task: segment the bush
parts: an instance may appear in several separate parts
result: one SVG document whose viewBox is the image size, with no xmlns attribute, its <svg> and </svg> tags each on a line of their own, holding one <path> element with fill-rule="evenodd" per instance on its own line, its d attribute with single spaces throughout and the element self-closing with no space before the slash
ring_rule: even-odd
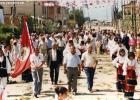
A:
<svg viewBox="0 0 140 100">
<path fill-rule="evenodd" d="M 10 33 L 6 33 L 4 34 L 0 34 L 0 42 L 5 42 L 3 43 L 9 44 L 10 42 L 11 37 L 12 39 L 12 34 Z"/>
<path fill-rule="evenodd" d="M 12 26 L 7 25 L 3 25 L 2 30 L 3 33 L 7 33 L 8 31 L 8 33 L 13 32 L 13 30 Z"/>
<path fill-rule="evenodd" d="M 12 26 L 8 25 L 0 24 L 0 42 L 9 43 L 10 43 L 10 39 L 12 38 L 12 33 L 13 29 Z"/>
</svg>

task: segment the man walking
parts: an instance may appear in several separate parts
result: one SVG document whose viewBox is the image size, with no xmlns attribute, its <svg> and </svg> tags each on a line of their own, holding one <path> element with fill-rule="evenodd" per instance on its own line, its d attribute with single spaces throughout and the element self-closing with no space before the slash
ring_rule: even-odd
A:
<svg viewBox="0 0 140 100">
<path fill-rule="evenodd" d="M 43 71 L 43 67 L 42 67 L 44 63 L 44 59 L 42 54 L 39 52 L 39 48 L 36 48 L 35 51 L 35 53 L 34 53 L 30 56 L 31 66 L 33 81 L 33 89 L 34 95 L 37 99 L 39 97 L 36 95 L 40 94 L 42 85 L 42 81 Z"/>
<path fill-rule="evenodd" d="M 82 61 L 81 65 L 82 71 L 84 68 L 87 77 L 88 89 L 91 93 L 92 92 L 93 82 L 93 80 L 94 76 L 97 63 L 97 58 L 95 52 L 93 52 L 93 48 L 92 45 L 88 45 L 87 50 L 85 53 L 83 53 L 81 60 Z"/>
<path fill-rule="evenodd" d="M 48 67 L 50 68 L 50 75 L 52 84 L 55 84 L 55 86 L 58 82 L 59 72 L 60 62 L 61 64 L 60 60 L 61 62 L 61 57 L 60 52 L 57 48 L 57 44 L 55 43 L 52 44 L 52 48 L 53 49 L 49 50 L 48 55 L 48 61 L 47 59 L 48 63 Z"/>
<path fill-rule="evenodd" d="M 68 89 L 70 93 L 72 88 L 73 95 L 76 95 L 77 91 L 77 82 L 78 70 L 78 66 L 80 69 L 80 59 L 78 55 L 76 53 L 76 48 L 73 46 L 70 47 L 70 52 L 66 55 L 64 57 L 64 73 L 67 73 L 68 81 Z"/>
</svg>

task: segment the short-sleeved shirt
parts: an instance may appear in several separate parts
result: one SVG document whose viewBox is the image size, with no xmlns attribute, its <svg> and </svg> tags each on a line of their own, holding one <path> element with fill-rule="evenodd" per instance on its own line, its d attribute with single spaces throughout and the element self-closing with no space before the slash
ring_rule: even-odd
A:
<svg viewBox="0 0 140 100">
<path fill-rule="evenodd" d="M 37 57 L 34 53 L 30 56 L 31 66 L 32 70 L 34 70 L 34 65 L 41 65 L 44 60 L 44 58 L 42 54 L 40 53 Z"/>
<path fill-rule="evenodd" d="M 93 65 L 97 64 L 96 63 L 97 57 L 95 53 L 93 51 L 90 55 L 86 50 L 85 54 L 84 52 L 81 58 L 81 61 L 84 61 L 84 66 L 87 67 L 97 67 Z"/>
<path fill-rule="evenodd" d="M 62 63 L 66 64 L 67 67 L 74 67 L 72 68 L 77 67 L 79 67 L 77 66 L 81 63 L 80 58 L 77 54 L 71 55 L 73 54 L 69 53 L 65 56 L 64 57 L 64 62 Z"/>
</svg>

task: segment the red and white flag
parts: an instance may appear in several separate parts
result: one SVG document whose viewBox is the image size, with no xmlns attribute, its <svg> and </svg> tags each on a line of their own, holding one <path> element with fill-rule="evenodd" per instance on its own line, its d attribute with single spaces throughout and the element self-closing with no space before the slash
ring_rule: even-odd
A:
<svg viewBox="0 0 140 100">
<path fill-rule="evenodd" d="M 19 56 L 16 61 L 15 66 L 14 72 L 12 74 L 11 72 L 11 77 L 15 78 L 23 73 L 25 70 L 30 69 L 30 56 L 33 52 L 32 44 L 29 33 L 27 22 L 27 17 L 23 17 L 24 23 L 22 31 L 21 42 L 21 50 Z"/>
<path fill-rule="evenodd" d="M 2 100 L 2 92 L 0 95 L 0 100 Z"/>
<path fill-rule="evenodd" d="M 5 87 L 5 89 L 0 88 L 0 100 L 7 100 L 7 87 Z"/>
</svg>

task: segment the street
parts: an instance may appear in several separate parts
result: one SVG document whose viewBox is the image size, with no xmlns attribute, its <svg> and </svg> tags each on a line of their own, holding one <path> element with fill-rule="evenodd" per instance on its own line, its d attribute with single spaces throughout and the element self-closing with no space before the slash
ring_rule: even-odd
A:
<svg viewBox="0 0 140 100">
<path fill-rule="evenodd" d="M 112 65 L 110 59 L 108 55 L 101 55 L 98 57 L 99 63 L 97 67 L 95 76 L 94 81 L 93 93 L 89 93 L 87 89 L 86 77 L 84 72 L 82 72 L 82 73 L 78 80 L 78 93 L 76 96 L 70 95 L 71 100 L 109 100 L 123 100 L 123 93 L 118 93 L 116 90 L 116 84 L 115 86 L 116 78 L 116 73 L 115 69 Z M 45 66 L 44 65 L 44 70 L 43 85 L 42 92 L 38 99 L 33 98 L 32 93 L 32 87 L 31 89 L 32 83 L 24 83 L 19 80 L 21 80 L 20 77 L 19 77 L 15 79 L 18 83 L 16 84 L 12 84 L 8 85 L 7 90 L 8 88 L 8 100 L 54 100 L 55 93 L 54 92 L 54 88 L 57 86 L 51 85 L 51 84 L 49 76 L 49 69 Z M 65 74 L 63 72 L 63 67 L 61 67 L 61 69 L 59 79 L 59 85 L 67 87 L 66 82 L 67 84 L 67 78 Z M 134 98 L 137 100 L 139 100 L 140 98 L 140 78 L 138 78 L 138 85 L 136 86 L 136 90 Z"/>
</svg>

